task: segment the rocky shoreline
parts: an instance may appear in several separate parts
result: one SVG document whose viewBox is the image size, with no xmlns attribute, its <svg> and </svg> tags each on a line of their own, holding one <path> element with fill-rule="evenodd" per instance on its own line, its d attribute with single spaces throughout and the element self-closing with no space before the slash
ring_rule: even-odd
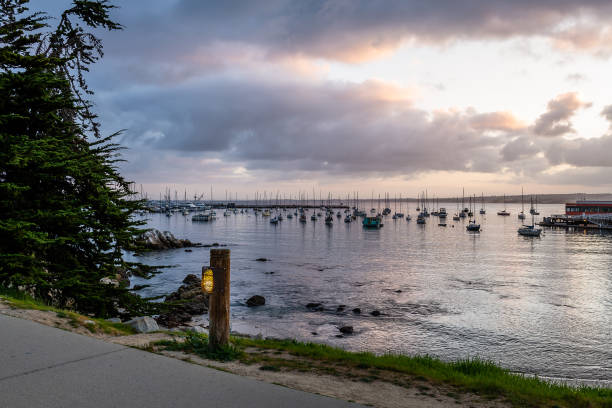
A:
<svg viewBox="0 0 612 408">
<path fill-rule="evenodd" d="M 181 286 L 174 292 L 167 296 L 164 301 L 168 307 L 168 311 L 156 317 L 156 321 L 161 325 L 170 329 L 185 325 L 191 321 L 193 316 L 201 315 L 208 312 L 209 300 L 209 296 L 202 292 L 201 285 L 201 280 L 194 274 L 189 274 L 184 279 Z"/>
</svg>

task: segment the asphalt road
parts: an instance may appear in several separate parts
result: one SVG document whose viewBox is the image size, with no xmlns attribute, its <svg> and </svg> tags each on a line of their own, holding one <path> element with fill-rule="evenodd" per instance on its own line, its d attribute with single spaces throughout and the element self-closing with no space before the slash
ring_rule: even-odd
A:
<svg viewBox="0 0 612 408">
<path fill-rule="evenodd" d="M 285 407 L 360 407 L 355 404 L 270 384 L 143 351 L 106 342 L 21 319 L 0 315 L 0 408 L 70 407 L 81 408 L 118 407 L 145 408 L 166 407 L 197 408 L 220 407 L 226 408 Z"/>
</svg>

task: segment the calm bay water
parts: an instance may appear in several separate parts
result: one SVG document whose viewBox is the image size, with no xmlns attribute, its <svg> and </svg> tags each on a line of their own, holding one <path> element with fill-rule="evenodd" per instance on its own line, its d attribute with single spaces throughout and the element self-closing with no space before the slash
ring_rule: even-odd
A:
<svg viewBox="0 0 612 408">
<path fill-rule="evenodd" d="M 322 342 L 353 350 L 433 355 L 446 360 L 469 357 L 490 359 L 514 371 L 612 386 L 612 234 L 569 232 L 562 229 L 545 229 L 542 238 L 526 238 L 518 235 L 517 205 L 507 207 L 513 214 L 508 217 L 497 216 L 500 205 L 487 205 L 487 216 L 477 216 L 483 231 L 476 235 L 465 230 L 466 221 L 453 221 L 450 215 L 446 227 L 438 227 L 438 217 L 430 217 L 424 226 L 415 224 L 416 212 L 412 204 L 410 211 L 413 221 L 385 219 L 384 229 L 364 230 L 359 221 L 349 224 L 335 218 L 333 227 L 326 226 L 322 219 L 301 224 L 296 217 L 273 226 L 268 219 L 248 213 L 223 217 L 221 210 L 217 220 L 209 223 L 192 223 L 191 216 L 147 214 L 148 227 L 170 231 L 178 237 L 207 244 L 217 242 L 231 249 L 232 274 L 231 295 L 232 330 L 244 333 Z M 209 258 L 208 248 L 194 248 L 190 254 L 181 249 L 148 253 L 137 259 L 145 263 L 176 266 L 149 280 L 133 279 L 133 284 L 151 284 L 140 294 L 147 296 L 166 294 L 177 289 L 187 273 L 199 274 Z M 247 309 L 245 300 L 256 293 L 266 297 L 266 306 Z M 542 216 L 564 212 L 561 205 L 543 205 L 539 207 Z M 336 337 L 340 325 L 354 325 L 355 334 L 342 338 Z M 326 312 L 311 312 L 304 306 L 310 302 L 322 302 Z M 336 313 L 337 305 L 346 305 L 346 312 Z M 374 310 L 382 311 L 382 316 L 374 317 L 368 313 Z M 362 315 L 353 315 L 352 308 L 362 308 Z M 259 257 L 269 258 L 270 262 L 256 262 Z"/>
</svg>

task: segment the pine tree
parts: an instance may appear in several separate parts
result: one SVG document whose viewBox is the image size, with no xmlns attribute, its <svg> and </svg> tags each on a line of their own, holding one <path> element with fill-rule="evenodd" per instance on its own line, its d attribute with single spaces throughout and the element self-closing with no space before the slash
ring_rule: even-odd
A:
<svg viewBox="0 0 612 408">
<path fill-rule="evenodd" d="M 103 316 L 117 313 L 118 306 L 133 310 L 144 305 L 125 288 L 101 283 L 103 277 L 114 277 L 119 272 L 144 268 L 142 264 L 125 262 L 123 252 L 132 248 L 135 237 L 141 232 L 131 214 L 142 206 L 139 201 L 131 200 L 130 184 L 119 173 L 117 167 L 119 146 L 111 141 L 115 135 L 99 137 L 99 124 L 86 97 L 91 93 L 84 80 L 83 72 L 102 55 L 102 46 L 99 40 L 83 28 L 101 27 L 110 30 L 120 29 L 119 25 L 110 20 L 109 13 L 113 6 L 104 1 L 74 1 L 73 7 L 63 13 L 57 28 L 49 31 L 48 19 L 44 13 L 27 14 L 27 0 L 0 0 L 0 183 L 0 285 L 25 289 L 50 302 Z"/>
</svg>

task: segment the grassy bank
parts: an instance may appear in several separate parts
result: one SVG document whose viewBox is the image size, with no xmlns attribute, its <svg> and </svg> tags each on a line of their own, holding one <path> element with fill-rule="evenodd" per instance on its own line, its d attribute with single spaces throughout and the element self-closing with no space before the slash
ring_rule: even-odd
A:
<svg viewBox="0 0 612 408">
<path fill-rule="evenodd" d="M 552 384 L 535 378 L 527 378 L 520 375 L 513 374 L 491 362 L 475 359 L 446 362 L 428 356 L 376 355 L 364 352 L 355 353 L 324 345 L 286 340 L 261 340 L 249 338 L 233 337 L 229 348 L 211 355 L 207 347 L 207 339 L 205 335 L 189 334 L 184 342 L 163 341 L 158 343 L 158 347 L 196 354 L 202 357 L 225 360 L 236 359 L 245 364 L 257 363 L 261 365 L 260 369 L 275 371 L 312 371 L 354 377 L 362 381 L 369 382 L 378 380 L 392 382 L 397 385 L 428 388 L 421 385 L 425 383 L 453 388 L 457 393 L 468 392 L 476 394 L 486 399 L 506 401 L 515 406 L 542 407 L 597 407 L 612 408 L 612 389 L 607 389 L 584 387 L 576 388 Z"/>
<path fill-rule="evenodd" d="M 456 400 L 458 404 L 462 403 L 461 394 L 475 394 L 486 400 L 506 402 L 518 407 L 591 407 L 612 408 L 612 389 L 583 387 L 577 388 L 552 384 L 535 378 L 528 378 L 514 374 L 491 362 L 475 359 L 446 362 L 427 356 L 379 355 L 363 352 L 351 352 L 321 344 L 305 343 L 289 340 L 256 339 L 244 337 L 232 337 L 230 347 L 211 353 L 208 348 L 208 336 L 191 333 L 171 333 L 181 338 L 176 341 L 167 340 L 158 342 L 149 347 L 150 351 L 171 350 L 186 352 L 208 359 L 224 361 L 236 361 L 266 371 L 326 374 L 369 383 L 381 380 L 401 387 L 417 389 L 424 395 L 443 394 Z M 0 287 L 0 297 L 13 308 L 47 312 L 67 322 L 62 328 L 83 333 L 105 334 L 119 336 L 134 334 L 133 329 L 128 326 L 82 315 L 73 311 L 57 309 L 20 292 Z"/>
<path fill-rule="evenodd" d="M 24 293 L 13 289 L 8 289 L 4 287 L 0 286 L 0 297 L 11 306 L 18 309 L 24 309 L 44 311 L 55 313 L 57 317 L 67 319 L 70 325 L 74 328 L 82 326 L 94 333 L 102 333 L 110 335 L 126 335 L 135 334 L 134 328 L 121 323 L 114 323 L 103 319 L 86 316 L 73 311 L 56 308 L 47 304 Z"/>
</svg>

